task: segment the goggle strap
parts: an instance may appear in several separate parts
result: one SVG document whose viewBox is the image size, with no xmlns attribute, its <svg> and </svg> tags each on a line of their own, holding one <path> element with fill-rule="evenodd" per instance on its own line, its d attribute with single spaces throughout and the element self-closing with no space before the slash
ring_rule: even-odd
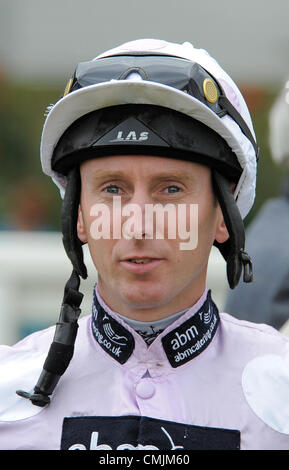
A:
<svg viewBox="0 0 289 470">
<path fill-rule="evenodd" d="M 214 244 L 220 251 L 227 263 L 227 277 L 231 289 L 234 289 L 238 283 L 242 272 L 242 268 L 244 268 L 244 274 L 243 278 L 244 282 L 252 282 L 252 263 L 250 258 L 244 250 L 245 242 L 245 231 L 243 221 L 236 203 L 228 180 L 221 175 L 216 170 L 212 170 L 213 187 L 221 208 L 224 219 L 229 235 L 229 239 L 223 243 L 214 242 Z"/>
<path fill-rule="evenodd" d="M 222 95 L 220 95 L 219 99 L 219 103 L 221 107 L 227 111 L 227 112 L 234 120 L 239 126 L 244 134 L 252 144 L 254 148 L 256 155 L 256 159 L 258 163 L 259 155 L 259 149 L 253 136 L 250 130 L 245 121 L 232 104 L 226 96 Z"/>
</svg>

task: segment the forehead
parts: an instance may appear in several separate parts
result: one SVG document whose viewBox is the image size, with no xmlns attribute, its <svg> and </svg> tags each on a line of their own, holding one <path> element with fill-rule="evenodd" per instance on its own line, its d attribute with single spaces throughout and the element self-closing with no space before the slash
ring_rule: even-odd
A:
<svg viewBox="0 0 289 470">
<path fill-rule="evenodd" d="M 142 175 L 142 177 L 155 177 L 159 175 L 161 176 L 190 177 L 202 174 L 210 174 L 210 168 L 194 162 L 173 158 L 159 156 L 135 155 L 117 155 L 94 158 L 86 161 L 81 164 L 80 169 L 83 176 L 89 176 L 104 177 L 115 174 L 121 176 L 133 177 L 134 176 Z"/>
</svg>

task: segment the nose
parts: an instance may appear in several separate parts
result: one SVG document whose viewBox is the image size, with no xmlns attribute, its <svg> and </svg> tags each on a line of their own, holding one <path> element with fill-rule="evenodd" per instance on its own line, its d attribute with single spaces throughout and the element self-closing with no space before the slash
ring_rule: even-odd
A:
<svg viewBox="0 0 289 470">
<path fill-rule="evenodd" d="M 153 203 L 152 199 L 147 189 L 142 185 L 140 185 L 135 187 L 131 198 L 128 204 L 123 207 L 122 213 L 125 218 L 123 223 L 122 232 L 124 237 L 129 239 L 133 238 L 138 239 L 142 239 L 146 238 L 153 239 L 153 224 L 148 222 L 146 219 L 146 207 Z"/>
</svg>

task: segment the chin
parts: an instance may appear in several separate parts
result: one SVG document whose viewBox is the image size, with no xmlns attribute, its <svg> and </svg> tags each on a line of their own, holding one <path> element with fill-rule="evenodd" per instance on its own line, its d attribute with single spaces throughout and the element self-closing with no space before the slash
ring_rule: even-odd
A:
<svg viewBox="0 0 289 470">
<path fill-rule="evenodd" d="M 139 282 L 136 284 L 132 283 L 128 285 L 122 286 L 121 295 L 126 303 L 133 307 L 141 309 L 156 308 L 165 304 L 169 301 L 168 289 L 161 285 L 156 285 L 156 283 L 143 283 Z"/>
</svg>

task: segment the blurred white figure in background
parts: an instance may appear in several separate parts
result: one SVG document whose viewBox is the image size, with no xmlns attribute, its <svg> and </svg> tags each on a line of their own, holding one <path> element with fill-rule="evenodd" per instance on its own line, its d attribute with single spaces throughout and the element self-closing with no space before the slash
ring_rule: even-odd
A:
<svg viewBox="0 0 289 470">
<path fill-rule="evenodd" d="M 288 171 L 279 197 L 266 201 L 258 214 L 247 230 L 246 237 L 246 247 L 252 258 L 254 269 L 254 282 L 246 287 L 246 292 L 243 285 L 237 286 L 235 290 L 228 293 L 225 309 L 238 318 L 259 323 L 266 323 L 289 335 L 289 245 L 288 241 L 289 225 L 289 101 L 289 80 L 287 80 L 271 109 L 269 117 L 269 135 L 272 158 L 277 164 L 282 166 Z"/>
</svg>

